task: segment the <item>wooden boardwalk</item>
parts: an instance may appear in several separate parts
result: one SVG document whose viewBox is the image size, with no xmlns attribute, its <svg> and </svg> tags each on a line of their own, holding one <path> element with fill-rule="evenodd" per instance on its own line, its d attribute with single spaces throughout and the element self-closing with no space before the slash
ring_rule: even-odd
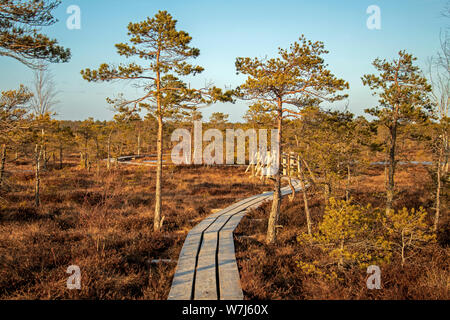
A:
<svg viewBox="0 0 450 320">
<path fill-rule="evenodd" d="M 168 299 L 173 300 L 243 300 L 243 293 L 240 284 L 240 278 L 235 256 L 233 232 L 247 211 L 258 207 L 264 202 L 272 198 L 274 192 L 266 192 L 240 201 L 207 217 L 191 230 L 187 236 L 180 254 Z M 293 193 L 292 189 L 288 186 L 281 189 L 283 196 Z M 296 191 L 301 190 L 298 181 L 291 180 Z"/>
</svg>

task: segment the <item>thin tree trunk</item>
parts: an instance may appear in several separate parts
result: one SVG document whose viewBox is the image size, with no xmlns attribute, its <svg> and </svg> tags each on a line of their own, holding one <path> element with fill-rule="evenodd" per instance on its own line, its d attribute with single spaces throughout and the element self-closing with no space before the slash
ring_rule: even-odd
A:
<svg viewBox="0 0 450 320">
<path fill-rule="evenodd" d="M 387 190 L 388 182 L 388 158 L 386 155 L 385 160 L 384 171 L 385 187 Z"/>
<path fill-rule="evenodd" d="M 310 168 L 307 162 L 305 161 L 307 160 L 302 159 L 302 161 L 308 171 L 309 174 L 313 183 L 316 184 L 317 184 L 317 180 L 314 174 Z"/>
<path fill-rule="evenodd" d="M 3 144 L 2 147 L 1 157 L 0 168 L 0 186 L 2 186 L 4 177 L 4 172 L 6 160 L 6 152 L 7 152 L 6 148 L 6 144 Z"/>
<path fill-rule="evenodd" d="M 137 142 L 138 146 L 137 151 L 137 155 L 140 156 L 141 150 L 141 133 L 139 130 L 138 133 Z"/>
<path fill-rule="evenodd" d="M 155 201 L 154 224 L 154 231 L 156 232 L 161 229 L 161 204 L 162 174 L 162 166 L 163 128 L 162 112 L 161 97 L 161 85 L 160 72 L 161 71 L 157 70 L 156 75 L 157 97 L 157 113 L 158 122 L 157 145 L 157 157 L 156 180 Z M 158 51 L 156 59 L 156 65 L 159 65 L 160 54 Z"/>
<path fill-rule="evenodd" d="M 397 128 L 397 121 L 394 116 L 394 123 L 390 131 L 391 134 L 389 150 L 388 178 L 387 188 L 386 193 L 386 210 L 391 210 L 393 206 L 395 183 L 394 179 L 396 166 L 395 160 L 396 150 Z"/>
<path fill-rule="evenodd" d="M 35 206 L 38 207 L 40 206 L 40 160 L 42 152 L 42 147 L 41 147 L 37 144 L 36 143 L 35 150 Z"/>
<path fill-rule="evenodd" d="M 97 163 L 100 157 L 100 150 L 98 138 L 96 136 L 95 140 L 96 148 L 96 157 L 95 159 Z"/>
<path fill-rule="evenodd" d="M 274 193 L 272 205 L 268 223 L 268 228 L 267 232 L 266 241 L 268 244 L 272 244 L 276 242 L 276 231 L 278 223 L 281 203 L 281 178 L 280 171 L 282 152 L 282 102 L 280 98 L 278 101 L 278 115 L 277 119 L 278 125 L 278 148 L 277 152 L 278 162 L 278 169 L 275 175 L 274 188 Z"/>
<path fill-rule="evenodd" d="M 107 169 L 110 170 L 111 166 L 111 143 L 112 131 L 110 131 L 108 138 L 107 155 Z"/>
<path fill-rule="evenodd" d="M 440 213 L 440 200 L 441 180 L 441 170 L 442 169 L 438 168 L 437 181 L 436 199 L 436 203 L 435 205 L 436 209 L 434 223 L 434 231 L 437 232 L 438 228 Z"/>
<path fill-rule="evenodd" d="M 350 199 L 350 194 L 349 189 L 351 181 L 351 173 L 350 164 L 347 164 L 347 175 L 346 192 L 346 201 L 348 202 Z"/>
<path fill-rule="evenodd" d="M 443 146 L 441 146 L 440 151 L 439 157 L 437 165 L 437 182 L 436 197 L 435 210 L 434 228 L 434 232 L 437 232 L 439 223 L 440 213 L 440 199 L 441 187 L 442 167 L 443 151 Z"/>
<path fill-rule="evenodd" d="M 88 138 L 85 138 L 84 154 L 83 158 L 84 162 L 84 169 L 87 169 L 88 167 Z"/>
<path fill-rule="evenodd" d="M 42 153 L 43 163 L 43 170 L 47 170 L 47 154 L 46 145 L 44 145 L 40 148 L 42 149 L 41 155 Z"/>
<path fill-rule="evenodd" d="M 88 159 L 88 155 L 86 151 L 83 158 L 84 158 L 84 168 L 87 169 L 88 167 L 89 160 Z"/>
<path fill-rule="evenodd" d="M 402 264 L 401 262 L 402 267 L 404 266 L 405 262 L 405 242 L 404 231 L 402 230 L 401 236 L 402 242 L 401 252 Z"/>
<path fill-rule="evenodd" d="M 154 227 L 154 231 L 159 231 L 161 226 L 161 200 L 162 178 L 162 150 L 163 128 L 163 122 L 160 116 L 158 119 L 158 126 L 157 149 L 157 157 L 156 180 L 155 204 Z"/>
</svg>

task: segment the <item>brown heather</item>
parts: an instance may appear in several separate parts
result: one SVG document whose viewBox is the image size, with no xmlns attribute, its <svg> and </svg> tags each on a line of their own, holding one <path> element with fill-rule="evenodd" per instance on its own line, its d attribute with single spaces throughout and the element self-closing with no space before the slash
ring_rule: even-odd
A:
<svg viewBox="0 0 450 320">
<path fill-rule="evenodd" d="M 308 258 L 321 259 L 320 251 L 299 245 L 296 239 L 299 234 L 306 231 L 306 223 L 302 195 L 298 194 L 291 204 L 287 198 L 283 200 L 280 219 L 279 242 L 275 245 L 267 246 L 264 241 L 270 204 L 253 211 L 244 218 L 235 233 L 236 255 L 240 272 L 242 288 L 246 299 L 282 300 L 291 299 L 450 299 L 450 264 L 449 231 L 450 222 L 447 209 L 443 217 L 441 231 L 438 235 L 438 242 L 421 249 L 402 269 L 400 257 L 394 255 L 392 262 L 381 266 L 382 290 L 368 290 L 366 284 L 367 276 L 366 271 L 356 267 L 346 268 L 342 275 L 344 281 L 329 281 L 305 274 L 296 265 L 296 260 Z M 397 176 L 398 196 L 395 207 L 417 208 L 423 205 L 430 214 L 430 225 L 432 220 L 431 182 L 424 168 L 418 166 L 400 167 Z M 383 207 L 385 201 L 384 182 L 384 170 L 380 168 L 372 168 L 358 178 L 352 186 L 351 193 L 357 203 Z M 311 189 L 310 194 L 310 208 L 313 224 L 317 225 L 324 211 L 323 194 L 314 195 Z M 345 198 L 345 191 L 342 187 L 341 198 Z"/>
<path fill-rule="evenodd" d="M 163 212 L 166 217 L 161 232 L 153 232 L 153 227 L 155 176 L 153 168 L 121 165 L 109 173 L 102 167 L 98 174 L 94 169 L 90 172 L 76 168 L 74 157 L 72 165 L 60 170 L 53 169 L 50 163 L 48 171 L 42 173 L 41 209 L 34 209 L 33 176 L 30 163 L 8 164 L 8 193 L 2 194 L 0 212 L 0 299 L 167 299 L 178 256 L 188 231 L 214 209 L 223 208 L 242 198 L 261 192 L 269 188 L 259 183 L 250 181 L 242 168 L 228 167 L 169 167 L 164 175 L 163 198 Z M 71 265 L 78 265 L 81 270 L 81 290 L 68 290 L 66 268 Z M 152 259 L 172 259 L 173 262 L 151 263 Z"/>
</svg>

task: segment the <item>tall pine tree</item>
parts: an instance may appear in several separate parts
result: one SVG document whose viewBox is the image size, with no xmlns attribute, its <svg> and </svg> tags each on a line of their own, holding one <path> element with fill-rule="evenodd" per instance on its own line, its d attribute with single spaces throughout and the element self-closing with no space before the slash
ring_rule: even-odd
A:
<svg viewBox="0 0 450 320">
<path fill-rule="evenodd" d="M 117 66 L 111 66 L 103 63 L 98 70 L 85 69 L 81 73 L 85 80 L 96 82 L 119 80 L 135 80 L 135 84 L 143 90 L 142 96 L 129 100 L 121 96 L 107 101 L 117 106 L 131 106 L 135 108 L 143 107 L 156 117 L 158 123 L 157 144 L 157 158 L 155 204 L 154 231 L 160 230 L 162 224 L 161 209 L 163 126 L 165 118 L 173 117 L 175 113 L 179 112 L 183 109 L 193 108 L 199 104 L 207 104 L 217 101 L 231 101 L 231 92 L 224 93 L 218 87 L 209 87 L 198 89 L 192 89 L 177 77 L 200 74 L 204 69 L 200 66 L 189 64 L 187 60 L 199 57 L 200 50 L 190 46 L 191 38 L 187 32 L 177 30 L 176 25 L 177 21 L 166 11 L 160 11 L 152 18 L 148 18 L 144 21 L 128 24 L 128 36 L 130 36 L 130 43 L 122 43 L 116 44 L 118 54 L 126 58 L 140 59 L 144 62 L 141 66 L 134 62 Z"/>
<path fill-rule="evenodd" d="M 379 73 L 379 75 L 369 74 L 362 77 L 363 84 L 369 86 L 373 93 L 379 97 L 379 106 L 366 110 L 367 113 L 377 118 L 381 125 L 385 126 L 389 132 L 389 137 L 386 143 L 386 149 L 388 161 L 388 177 L 386 185 L 386 210 L 391 210 L 393 206 L 395 187 L 396 154 L 397 138 L 399 127 L 407 123 L 424 121 L 427 117 L 427 113 L 431 110 L 432 105 L 429 96 L 431 88 L 426 79 L 421 73 L 418 67 L 413 64 L 416 58 L 404 51 L 400 51 L 398 58 L 391 61 L 375 59 L 373 65 Z"/>
<path fill-rule="evenodd" d="M 322 55 L 328 53 L 321 41 L 313 42 L 307 39 L 302 35 L 299 40 L 292 45 L 289 50 L 279 48 L 279 57 L 270 59 L 246 58 L 236 58 L 236 65 L 237 72 L 248 76 L 247 80 L 237 90 L 239 97 L 246 100 L 254 100 L 258 102 L 265 102 L 276 106 L 276 123 L 278 131 L 278 141 L 280 141 L 278 152 L 278 164 L 281 164 L 282 147 L 283 119 L 290 115 L 299 115 L 295 108 L 301 108 L 313 101 L 333 101 L 341 99 L 346 96 L 336 94 L 337 91 L 348 88 L 348 83 L 341 79 L 336 78 L 327 68 Z M 266 242 L 271 243 L 276 242 L 276 227 L 278 222 L 281 200 L 281 175 L 279 169 L 274 176 L 274 198 L 270 214 Z"/>
</svg>

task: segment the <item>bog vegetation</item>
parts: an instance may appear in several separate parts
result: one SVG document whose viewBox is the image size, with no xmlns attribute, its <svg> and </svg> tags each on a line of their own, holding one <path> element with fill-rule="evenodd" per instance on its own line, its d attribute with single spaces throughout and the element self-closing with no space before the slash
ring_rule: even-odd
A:
<svg viewBox="0 0 450 320">
<path fill-rule="evenodd" d="M 185 79 L 203 72 L 203 68 L 192 63 L 201 51 L 191 46 L 189 33 L 177 29 L 177 21 L 165 10 L 141 22 L 132 22 L 126 27 L 130 42 L 116 44 L 117 52 L 125 61 L 115 66 L 104 63 L 96 69 L 85 68 L 80 75 L 89 82 L 125 81 L 143 93 L 137 97 L 107 97 L 115 112 L 114 120 L 102 121 L 89 118 L 82 121 L 55 120 L 55 108 L 58 103 L 57 83 L 52 78 L 50 64 L 69 62 L 72 53 L 40 32 L 56 21 L 51 13 L 60 1 L 30 1 L 8 0 L 0 3 L 0 59 L 16 59 L 34 70 L 34 87 L 3 88 L 0 99 L 0 298 L 139 298 L 162 299 L 167 297 L 177 257 L 187 231 L 214 209 L 222 208 L 240 198 L 271 189 L 275 192 L 273 202 L 253 211 L 242 221 L 237 234 L 237 253 L 243 288 L 247 298 L 450 298 L 448 190 L 450 51 L 448 33 L 442 36 L 441 49 L 422 71 L 412 53 L 400 51 L 394 59 L 379 58 L 373 61 L 374 74 L 361 75 L 361 80 L 378 98 L 378 104 L 364 111 L 371 117 L 355 116 L 344 107 L 350 84 L 333 74 L 326 64 L 327 51 L 324 42 L 307 40 L 303 35 L 287 49 L 280 49 L 276 57 L 266 59 L 236 57 L 236 71 L 247 76 L 246 81 L 235 90 L 225 90 L 210 84 L 202 88 L 190 88 Z M 294 154 L 299 159 L 297 168 L 290 178 L 299 180 L 303 188 L 292 200 L 281 200 L 282 170 L 264 180 L 249 178 L 241 168 L 210 166 L 172 166 L 167 156 L 173 147 L 169 136 L 177 128 L 193 129 L 193 121 L 203 119 L 198 108 L 237 100 L 250 101 L 243 123 L 230 123 L 227 114 L 215 112 L 203 126 L 223 131 L 230 129 L 278 129 L 280 144 L 278 154 Z M 377 265 L 389 276 L 380 292 L 370 292 L 365 286 L 365 269 L 370 265 Z M 83 290 L 75 292 L 65 289 L 65 269 L 73 263 L 83 270 Z M 121 164 L 121 157 L 135 155 L 134 165 Z"/>
</svg>

